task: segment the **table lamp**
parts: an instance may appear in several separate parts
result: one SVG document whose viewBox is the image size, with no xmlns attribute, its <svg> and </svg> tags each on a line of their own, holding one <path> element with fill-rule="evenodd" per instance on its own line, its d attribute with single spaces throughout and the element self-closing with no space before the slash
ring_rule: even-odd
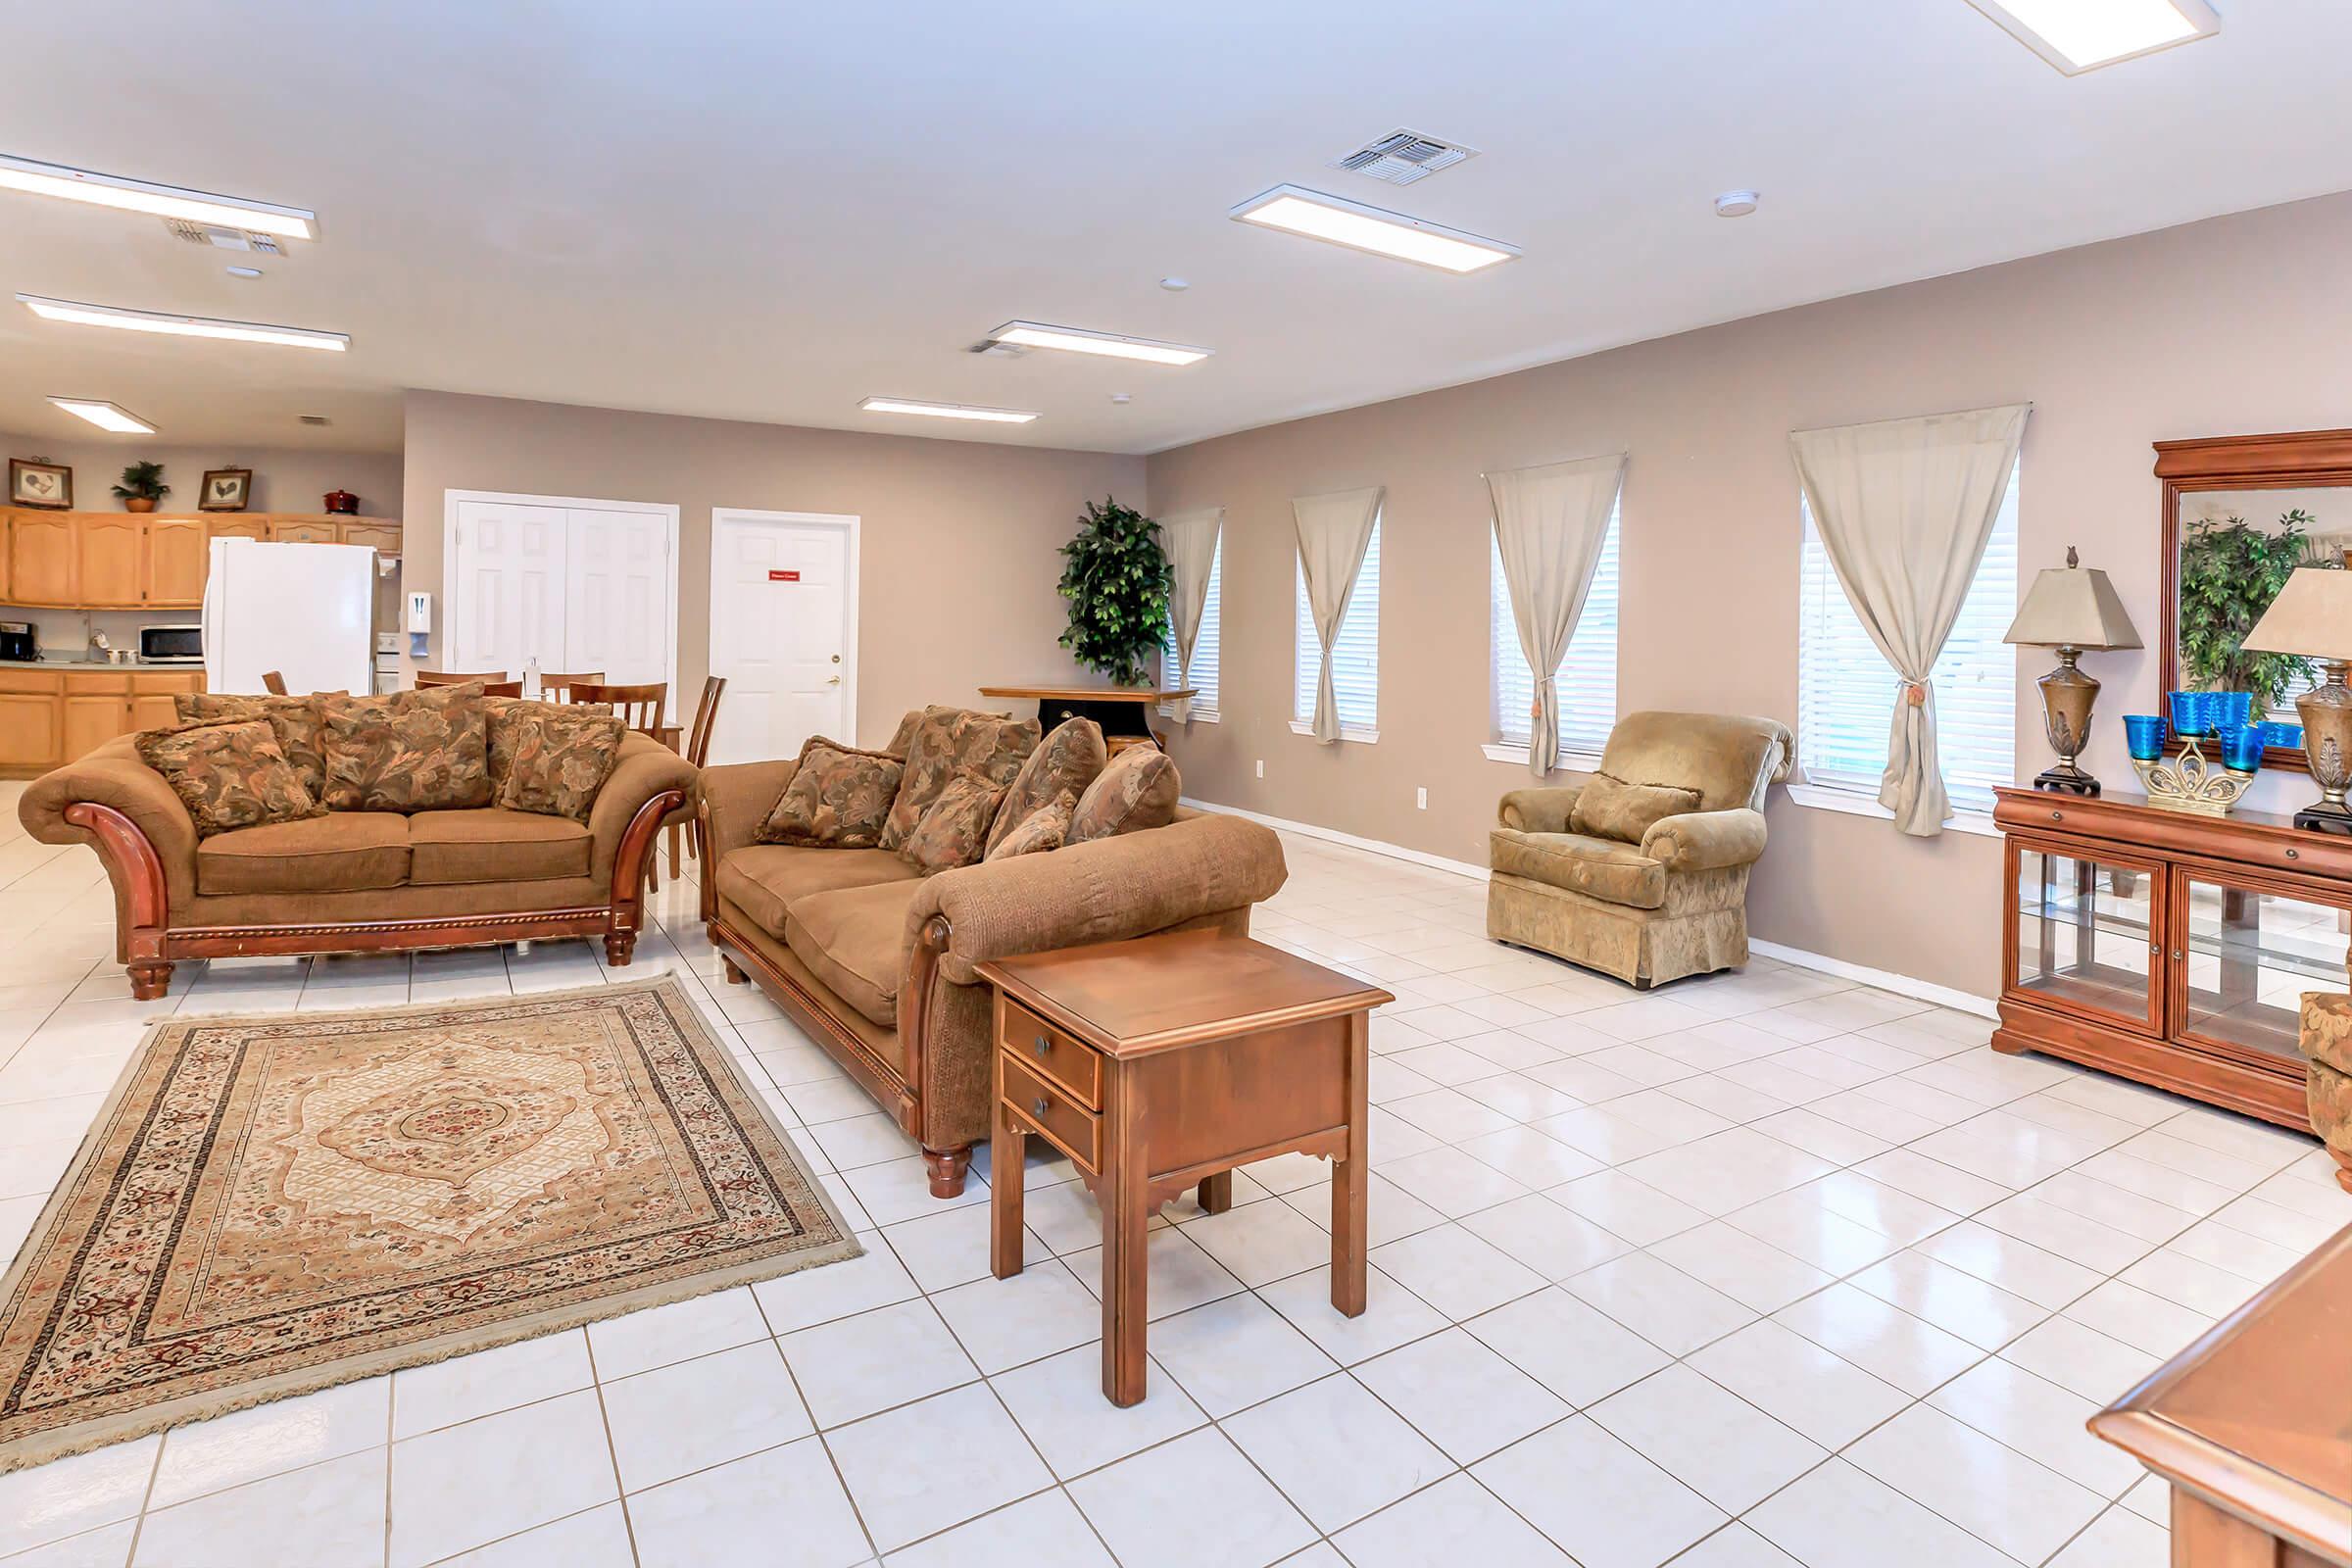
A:
<svg viewBox="0 0 2352 1568">
<path fill-rule="evenodd" d="M 2245 650 L 2304 656 L 2319 662 L 2323 683 L 2297 699 L 2296 706 L 2305 730 L 2305 749 L 2309 769 L 2322 791 L 2322 800 L 2294 814 L 2295 826 L 2352 836 L 2352 808 L 2346 805 L 2347 784 L 2352 784 L 2352 690 L 2346 683 L 2347 664 L 2352 662 L 2352 571 L 2320 567 L 2297 568 L 2241 644 Z"/>
<path fill-rule="evenodd" d="M 2143 646 L 2105 572 L 2081 566 L 2076 549 L 2070 546 L 2064 567 L 2043 569 L 2037 575 L 2004 639 L 2006 644 L 2054 648 L 2060 663 L 2039 679 L 2047 738 L 2061 760 L 2033 779 L 2034 788 L 2090 796 L 2100 795 L 2100 783 L 2075 762 L 2087 740 L 2092 710 L 2101 683 L 2079 668 L 2078 660 L 2084 650 L 2137 649 Z"/>
</svg>

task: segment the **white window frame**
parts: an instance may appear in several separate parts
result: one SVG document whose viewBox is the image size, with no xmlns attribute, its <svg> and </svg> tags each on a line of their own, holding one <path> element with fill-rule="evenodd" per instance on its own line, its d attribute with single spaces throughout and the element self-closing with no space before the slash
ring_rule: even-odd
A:
<svg viewBox="0 0 2352 1568">
<path fill-rule="evenodd" d="M 1597 771 L 1606 739 L 1618 716 L 1621 629 L 1621 498 L 1613 506 L 1591 589 L 1577 628 L 1557 672 L 1563 734 L 1552 770 Z M 1527 716 L 1534 700 L 1534 680 L 1519 644 L 1507 584 L 1501 572 L 1499 546 L 1490 526 L 1490 714 L 1492 739 L 1481 748 L 1487 760 L 1527 765 L 1532 742 L 1532 719 Z M 1580 724 L 1581 735 L 1568 734 L 1569 717 L 1600 713 L 1596 736 L 1591 724 Z"/>
<path fill-rule="evenodd" d="M 1385 509 L 1374 517 L 1365 555 L 1335 648 L 1335 687 L 1338 683 L 1337 663 L 1345 649 L 1369 647 L 1373 718 L 1370 724 L 1348 723 L 1343 711 L 1340 740 L 1372 745 L 1379 741 L 1378 714 L 1381 536 L 1385 519 Z M 1294 707 L 1289 726 L 1295 734 L 1311 735 L 1318 667 L 1319 649 L 1307 602 L 1302 561 L 1295 555 Z"/>
<path fill-rule="evenodd" d="M 1932 678 L 1938 709 L 1939 746 L 1945 764 L 1944 784 L 1954 804 L 1944 828 L 1985 836 L 2000 836 L 1991 818 L 1991 786 L 2015 780 L 2017 662 L 2015 650 L 1998 643 L 2018 605 L 2019 466 L 2013 466 L 2003 506 L 1950 642 Z M 1875 662 L 1887 690 L 1884 710 L 1890 717 L 1896 677 L 1862 632 L 1818 538 L 1808 507 L 1800 500 L 1799 625 L 1797 760 L 1788 793 L 1800 806 L 1890 820 L 1894 815 L 1876 799 L 1884 759 L 1874 770 L 1816 771 L 1811 760 L 1820 729 L 1817 662 L 1841 659 L 1858 665 L 1864 655 Z M 1988 748 L 1997 733 L 2001 761 L 1980 760 L 1974 778 L 1953 779 L 1950 750 L 1940 744 L 1961 733 L 1959 704 L 1969 699 L 1980 705 L 1974 728 Z"/>
<path fill-rule="evenodd" d="M 1215 723 L 1221 718 L 1221 573 L 1223 529 L 1218 528 L 1200 626 L 1195 643 L 1195 663 L 1206 662 L 1208 678 L 1201 680 L 1191 667 L 1180 669 L 1185 684 L 1199 688 L 1200 694 L 1192 700 L 1189 711 L 1190 720 Z M 1161 649 L 1163 680 L 1180 672 L 1172 615 Z M 1172 718 L 1178 714 L 1174 703 L 1161 703 L 1157 710 L 1161 715 Z"/>
</svg>

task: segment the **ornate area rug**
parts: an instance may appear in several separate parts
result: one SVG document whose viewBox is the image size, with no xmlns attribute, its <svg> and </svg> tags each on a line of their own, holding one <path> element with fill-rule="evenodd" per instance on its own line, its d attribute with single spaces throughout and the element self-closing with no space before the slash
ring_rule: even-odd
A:
<svg viewBox="0 0 2352 1568">
<path fill-rule="evenodd" d="M 158 1024 L 125 1071 L 0 1288 L 0 1472 L 273 1399 L 857 1255 L 861 1249 L 673 979 L 370 1011 L 170 1019 Z"/>
</svg>

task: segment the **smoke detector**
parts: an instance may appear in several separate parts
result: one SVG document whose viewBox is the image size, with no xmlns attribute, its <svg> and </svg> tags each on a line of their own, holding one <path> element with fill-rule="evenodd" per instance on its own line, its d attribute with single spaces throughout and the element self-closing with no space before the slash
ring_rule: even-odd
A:
<svg viewBox="0 0 2352 1568">
<path fill-rule="evenodd" d="M 275 237 L 256 231 L 217 225 L 210 225 L 177 219 L 164 219 L 164 225 L 174 236 L 188 243 L 211 246 L 220 249 L 281 257 L 285 253 Z"/>
<path fill-rule="evenodd" d="M 1400 128 L 1333 160 L 1330 167 L 1352 171 L 1394 184 L 1406 185 L 1476 156 L 1478 150 Z"/>
<path fill-rule="evenodd" d="M 1739 190 L 1723 193 L 1714 199 L 1714 212 L 1721 218 L 1738 218 L 1750 215 L 1757 211 L 1760 204 L 1760 195 L 1752 190 Z"/>
</svg>

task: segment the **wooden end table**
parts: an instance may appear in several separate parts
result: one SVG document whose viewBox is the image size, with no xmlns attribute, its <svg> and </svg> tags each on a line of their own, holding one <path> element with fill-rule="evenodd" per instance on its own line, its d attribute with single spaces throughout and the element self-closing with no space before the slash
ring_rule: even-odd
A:
<svg viewBox="0 0 2352 1568">
<path fill-rule="evenodd" d="M 2134 1455 L 2172 1486 L 2172 1562 L 2181 1568 L 2352 1568 L 2352 1226 L 2347 1226 L 2088 1424 L 2091 1431 Z"/>
<path fill-rule="evenodd" d="M 995 990 L 991 1262 L 996 1278 L 1009 1278 L 1023 1269 L 1023 1160 L 1027 1139 L 1038 1136 L 1069 1156 L 1097 1196 L 1102 1213 L 1102 1387 L 1113 1405 L 1135 1405 L 1146 1393 L 1147 1224 L 1157 1205 L 1195 1186 L 1211 1213 L 1230 1207 L 1233 1168 L 1291 1151 L 1333 1159 L 1331 1302 L 1346 1316 L 1361 1315 L 1366 1298 L 1368 1022 L 1370 1009 L 1395 998 L 1374 986 L 1248 938 L 1194 931 L 981 962 L 974 968 Z"/>
</svg>

